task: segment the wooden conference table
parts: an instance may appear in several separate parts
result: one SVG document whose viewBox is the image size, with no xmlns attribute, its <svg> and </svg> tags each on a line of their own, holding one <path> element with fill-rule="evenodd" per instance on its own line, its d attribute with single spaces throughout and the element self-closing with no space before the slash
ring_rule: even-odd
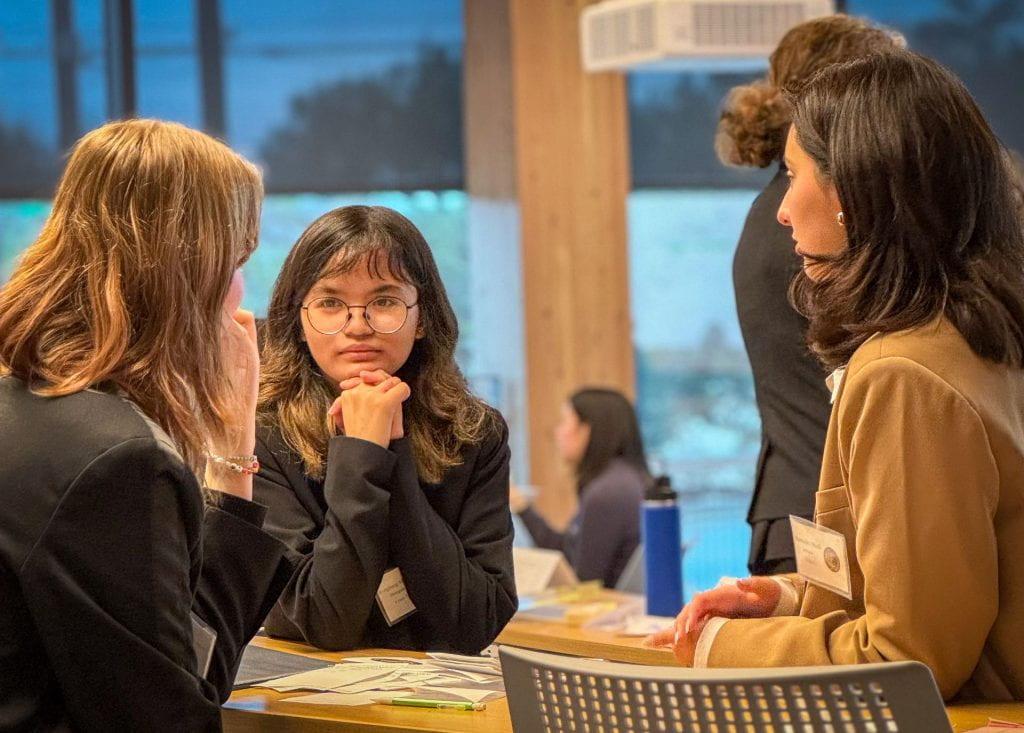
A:
<svg viewBox="0 0 1024 733">
<path fill-rule="evenodd" d="M 281 693 L 261 688 L 251 688 L 234 692 L 229 704 L 255 704 L 262 709 L 224 708 L 222 715 L 225 732 L 256 731 L 263 733 L 396 733 L 400 731 L 418 731 L 427 733 L 513 733 L 506 698 L 490 702 L 484 711 L 475 712 L 406 708 L 383 705 L 348 707 L 289 703 L 288 699 L 309 692 Z M 613 633 L 569 627 L 559 623 L 513 620 L 499 636 L 498 643 L 541 651 L 639 664 L 670 665 L 673 661 L 670 651 L 643 649 L 640 638 L 619 636 Z M 983 726 L 992 718 L 1024 723 L 1024 703 L 952 705 L 947 709 L 956 732 L 966 731 Z M 346 652 L 326 652 L 299 644 L 259 637 L 252 643 L 266 648 L 338 662 L 346 657 L 376 655 L 423 657 L 422 653 L 375 649 Z"/>
</svg>

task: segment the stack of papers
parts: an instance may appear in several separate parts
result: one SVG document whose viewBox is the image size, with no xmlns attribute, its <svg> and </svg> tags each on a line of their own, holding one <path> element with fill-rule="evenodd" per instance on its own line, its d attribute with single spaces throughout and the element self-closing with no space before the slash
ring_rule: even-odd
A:
<svg viewBox="0 0 1024 733">
<path fill-rule="evenodd" d="M 318 694 L 289 698 L 288 702 L 335 705 L 368 705 L 384 698 L 427 698 L 434 700 L 465 702 L 484 702 L 505 696 L 499 661 L 493 658 L 439 653 L 429 653 L 426 659 L 403 657 L 352 657 L 332 666 L 279 678 L 257 685 L 281 692 L 314 691 Z"/>
<path fill-rule="evenodd" d="M 611 596 L 605 592 L 599 581 L 587 581 L 573 586 L 560 587 L 532 596 L 520 597 L 516 620 L 525 621 L 559 622 L 571 626 L 582 626 L 586 628 L 594 628 L 616 623 L 620 625 L 627 616 L 643 614 L 644 601 L 642 597 L 625 595 Z"/>
<path fill-rule="evenodd" d="M 331 666 L 331 663 L 301 655 L 286 653 L 249 644 L 244 650 L 234 683 L 235 689 L 254 685 L 259 682 Z"/>
<path fill-rule="evenodd" d="M 667 628 L 673 627 L 676 621 L 675 617 L 671 617 L 644 615 L 627 617 L 622 628 L 618 630 L 618 634 L 624 636 L 647 636 Z"/>
</svg>

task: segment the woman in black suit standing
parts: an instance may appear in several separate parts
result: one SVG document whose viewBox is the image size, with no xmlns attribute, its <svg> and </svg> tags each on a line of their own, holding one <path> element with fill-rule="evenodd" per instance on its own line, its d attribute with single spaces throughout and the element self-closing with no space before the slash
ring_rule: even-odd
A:
<svg viewBox="0 0 1024 733">
<path fill-rule="evenodd" d="M 151 731 L 220 731 L 220 704 L 230 693 L 240 654 L 294 568 L 286 548 L 261 530 L 264 509 L 251 502 L 258 363 L 252 314 L 238 310 L 243 292 L 239 268 L 255 246 L 262 193 L 259 171 L 224 145 L 184 126 L 152 120 L 108 123 L 78 142 L 58 187 L 50 216 L 0 292 L 0 512 L 0 730 Z"/>
<path fill-rule="evenodd" d="M 786 170 L 782 158 L 790 118 L 781 90 L 797 86 L 827 65 L 902 45 L 901 38 L 856 18 L 838 14 L 803 22 L 786 33 L 771 56 L 767 79 L 732 89 L 725 103 L 715 143 L 719 157 L 725 164 L 777 169 L 773 177 L 751 206 L 735 253 L 733 274 L 738 316 L 754 379 L 755 393 L 762 424 L 762 442 L 753 495 L 747 519 L 753 532 L 747 568 L 754 576 L 796 571 L 788 518 L 790 514 L 811 518 L 831 405 L 823 371 L 806 344 L 807 321 L 789 305 L 788 290 L 801 265 L 792 256 L 791 232 L 779 224 L 775 216 L 787 188 Z"/>
</svg>

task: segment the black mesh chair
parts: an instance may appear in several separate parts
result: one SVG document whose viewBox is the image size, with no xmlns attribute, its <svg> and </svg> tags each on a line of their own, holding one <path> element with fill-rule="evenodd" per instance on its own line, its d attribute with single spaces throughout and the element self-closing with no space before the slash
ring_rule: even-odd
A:
<svg viewBox="0 0 1024 733">
<path fill-rule="evenodd" d="M 583 659 L 502 647 L 500 654 L 513 728 L 518 733 L 950 733 L 951 726 L 941 697 L 930 670 L 924 664 L 909 662 L 865 665 L 758 669 L 698 669 L 646 666 Z"/>
</svg>

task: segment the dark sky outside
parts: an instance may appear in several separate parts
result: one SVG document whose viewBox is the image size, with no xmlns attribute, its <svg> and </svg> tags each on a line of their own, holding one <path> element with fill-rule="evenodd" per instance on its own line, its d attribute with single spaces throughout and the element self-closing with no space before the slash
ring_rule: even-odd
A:
<svg viewBox="0 0 1024 733">
<path fill-rule="evenodd" d="M 423 46 L 440 47 L 455 57 L 460 56 L 463 37 L 461 0 L 306 0 L 286 3 L 279 0 L 221 0 L 225 45 L 225 92 L 229 142 L 244 154 L 257 157 L 270 134 L 288 123 L 293 114 L 293 100 L 347 79 L 379 77 L 397 64 L 414 64 Z M 1 0 L 0 9 L 0 113 L 0 125 L 23 128 L 44 147 L 54 151 L 57 143 L 55 84 L 51 46 L 50 3 L 46 0 Z M 199 72 L 196 57 L 193 1 L 135 0 L 139 113 L 200 125 Z M 79 43 L 79 128 L 84 131 L 101 123 L 106 117 L 102 49 L 102 0 L 71 0 Z M 847 10 L 905 30 L 930 19 L 949 14 L 957 0 L 849 0 Z M 630 93 L 634 107 L 671 98 L 680 83 L 680 75 L 646 72 L 630 74 Z M 1024 47 L 1024 18 L 1003 28 L 1003 34 Z M 697 88 L 715 81 L 706 75 L 690 73 L 685 81 Z M 972 0 L 981 8 L 996 0 Z M 694 148 L 705 144 L 702 133 Z"/>
<path fill-rule="evenodd" d="M 288 117 L 291 97 L 342 77 L 357 77 L 379 73 L 398 62 L 411 60 L 422 44 L 440 45 L 460 54 L 463 34 L 461 0 L 222 0 L 221 7 L 227 50 L 225 74 L 230 138 L 243 152 L 252 153 L 267 132 Z M 195 56 L 194 5 L 191 1 L 135 0 L 140 114 L 167 117 L 197 126 L 200 122 L 198 71 Z M 57 145 L 49 1 L 43 0 L 1 0 L 0 5 L 0 84 L 6 91 L 0 98 L 0 122 L 28 127 L 48 148 Z M 102 123 L 105 103 L 101 50 L 102 38 L 101 0 L 73 0 L 74 14 L 85 63 L 94 72 L 80 75 L 80 114 L 83 130 Z"/>
</svg>

